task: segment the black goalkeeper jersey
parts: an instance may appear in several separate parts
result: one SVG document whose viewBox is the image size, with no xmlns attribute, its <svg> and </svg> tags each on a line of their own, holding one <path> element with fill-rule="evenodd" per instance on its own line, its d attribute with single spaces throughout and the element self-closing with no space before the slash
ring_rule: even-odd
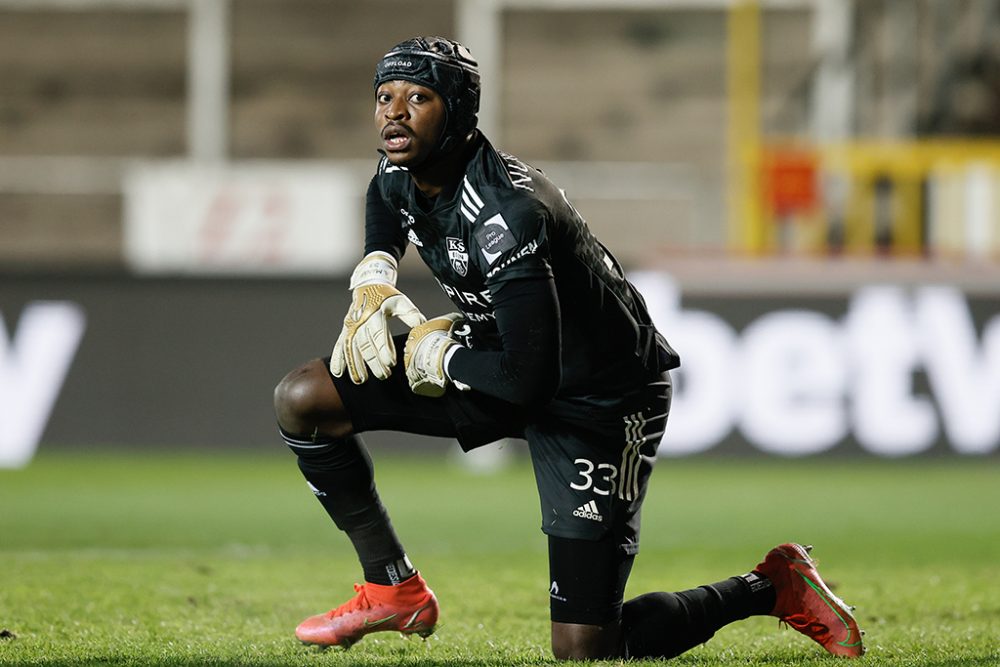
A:
<svg viewBox="0 0 1000 667">
<path fill-rule="evenodd" d="M 477 376 L 476 353 L 503 350 L 502 332 L 498 328 L 495 296 L 513 282 L 554 290 L 558 307 L 554 307 L 559 359 L 555 393 L 546 409 L 555 412 L 612 404 L 621 396 L 633 393 L 664 371 L 679 366 L 678 356 L 654 328 L 641 296 L 628 281 L 616 259 L 595 237 L 565 195 L 542 172 L 495 148 L 479 133 L 461 182 L 430 201 L 419 192 L 406 169 L 393 165 L 383 157 L 370 187 L 366 215 L 366 251 L 385 250 L 400 256 L 408 243 L 415 247 L 451 301 L 464 314 L 470 330 L 464 341 L 471 350 L 459 350 L 449 368 L 455 379 L 468 383 L 476 390 L 491 393 L 489 375 Z M 529 334 L 539 322 L 517 322 L 522 315 L 516 312 L 503 315 Z M 528 312 L 523 317 L 538 320 L 551 319 Z"/>
</svg>

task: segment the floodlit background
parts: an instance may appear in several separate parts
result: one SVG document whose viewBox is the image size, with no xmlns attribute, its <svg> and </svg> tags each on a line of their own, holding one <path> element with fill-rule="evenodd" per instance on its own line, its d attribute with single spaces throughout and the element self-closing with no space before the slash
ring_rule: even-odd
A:
<svg viewBox="0 0 1000 667">
<path fill-rule="evenodd" d="M 300 619 L 343 602 L 360 573 L 354 553 L 313 498 L 276 432 L 270 399 L 277 380 L 302 361 L 329 353 L 348 304 L 347 278 L 363 247 L 363 193 L 376 165 L 371 86 L 375 61 L 394 44 L 417 33 L 453 36 L 467 44 L 480 62 L 485 86 L 479 124 L 498 146 L 546 170 L 628 269 L 660 327 L 681 355 L 674 406 L 643 512 L 642 550 L 626 594 L 679 590 L 747 571 L 774 543 L 813 542 L 825 576 L 858 611 L 873 667 L 1000 664 L 1000 518 L 1000 0 L 0 0 L 0 666 L 249 665 L 481 666 L 553 664 L 548 646 L 546 548 L 524 443 L 505 442 L 459 457 L 449 441 L 396 434 L 367 434 L 383 497 L 410 555 L 442 599 L 442 625 L 428 643 L 378 635 L 347 652 L 308 653 L 291 636 Z M 803 637 L 758 617 L 726 628 L 682 664 L 829 665 L 824 653 Z M 402 263 L 401 287 L 429 315 L 452 308 L 413 252 Z"/>
<path fill-rule="evenodd" d="M 374 63 L 391 45 L 413 34 L 447 34 L 467 43 L 480 62 L 485 83 L 480 125 L 497 145 L 544 169 L 569 195 L 597 234 L 626 264 L 683 361 L 665 454 L 995 455 L 1000 447 L 1000 2 L 993 0 L 428 0 L 417 5 L 399 0 L 0 0 L 0 466 L 24 466 L 39 447 L 164 446 L 274 447 L 270 389 L 289 367 L 329 351 L 346 303 L 346 276 L 361 251 L 364 187 L 375 165 L 371 83 Z M 449 307 L 416 257 L 404 261 L 404 287 L 430 313 Z M 373 435 L 373 442 L 443 451 L 446 443 Z"/>
</svg>

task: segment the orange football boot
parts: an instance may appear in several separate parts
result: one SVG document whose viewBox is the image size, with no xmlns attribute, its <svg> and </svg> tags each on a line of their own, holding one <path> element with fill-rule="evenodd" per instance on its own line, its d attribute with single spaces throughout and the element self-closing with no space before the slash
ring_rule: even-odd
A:
<svg viewBox="0 0 1000 667">
<path fill-rule="evenodd" d="M 771 614 L 798 631 L 814 640 L 834 655 L 855 658 L 864 654 L 863 634 L 852 614 L 852 609 L 831 592 L 820 576 L 809 553 L 813 547 L 788 542 L 772 549 L 754 570 L 771 580 L 776 592 L 776 604 Z"/>
<path fill-rule="evenodd" d="M 396 631 L 406 634 L 416 634 L 424 638 L 433 633 L 439 614 L 438 602 L 433 592 L 418 573 L 397 586 L 388 586 L 369 583 L 353 585 L 357 594 L 345 603 L 329 612 L 306 618 L 295 630 L 296 637 L 305 644 L 325 646 L 341 646 L 348 648 L 369 633 L 384 631 Z"/>
</svg>

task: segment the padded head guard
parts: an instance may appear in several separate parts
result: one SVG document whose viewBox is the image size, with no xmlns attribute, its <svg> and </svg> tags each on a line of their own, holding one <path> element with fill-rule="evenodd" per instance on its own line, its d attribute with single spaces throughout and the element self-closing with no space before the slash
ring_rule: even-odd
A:
<svg viewBox="0 0 1000 667">
<path fill-rule="evenodd" d="M 389 51 L 376 66 L 374 85 L 376 91 L 383 82 L 395 80 L 406 80 L 431 88 L 443 98 L 446 106 L 446 116 L 445 127 L 436 149 L 436 153 L 451 151 L 476 127 L 480 96 L 480 81 L 478 64 L 466 47 L 454 41 L 438 37 L 416 37 L 402 42 Z"/>
</svg>

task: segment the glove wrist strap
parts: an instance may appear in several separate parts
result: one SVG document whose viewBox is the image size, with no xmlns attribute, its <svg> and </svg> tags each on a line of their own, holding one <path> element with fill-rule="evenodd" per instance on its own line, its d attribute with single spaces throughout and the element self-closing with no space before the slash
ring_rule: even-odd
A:
<svg viewBox="0 0 1000 667">
<path fill-rule="evenodd" d="M 433 373 L 436 378 L 444 382 L 449 380 L 445 367 L 448 349 L 459 345 L 445 333 L 434 331 L 425 337 L 418 346 L 417 353 L 422 356 L 425 361 L 425 367 L 429 375 Z"/>
<path fill-rule="evenodd" d="M 449 365 L 453 356 L 459 349 L 460 345 L 452 345 L 454 346 L 449 346 L 445 352 L 442 365 L 445 378 L 452 381 L 452 377 L 449 371 Z"/>
<path fill-rule="evenodd" d="M 445 353 L 442 365 L 445 378 L 450 381 L 457 388 L 462 391 L 468 391 L 472 388 L 464 383 L 454 379 L 449 371 L 449 365 L 453 356 L 463 347 L 460 343 L 456 343 L 448 348 Z"/>
<path fill-rule="evenodd" d="M 381 251 L 375 251 L 365 256 L 354 270 L 351 277 L 349 289 L 353 290 L 370 284 L 386 284 L 396 286 L 398 272 L 396 259 L 388 253 Z"/>
</svg>

